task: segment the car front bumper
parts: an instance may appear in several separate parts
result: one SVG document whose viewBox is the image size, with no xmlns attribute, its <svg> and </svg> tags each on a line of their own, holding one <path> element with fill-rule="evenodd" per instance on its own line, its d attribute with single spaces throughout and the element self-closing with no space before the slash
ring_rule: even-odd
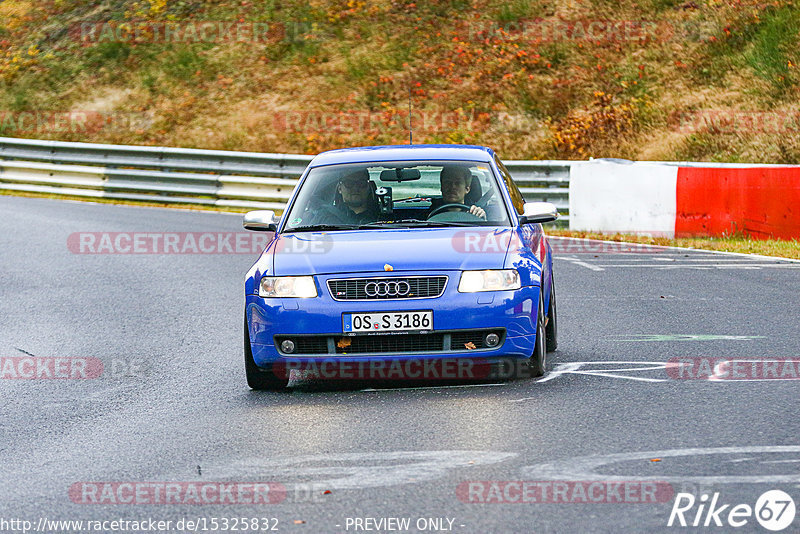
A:
<svg viewBox="0 0 800 534">
<path fill-rule="evenodd" d="M 262 298 L 257 295 L 246 295 L 246 314 L 253 359 L 257 366 L 269 369 L 277 364 L 331 360 L 346 362 L 471 358 L 489 362 L 502 361 L 509 358 L 528 359 L 534 351 L 538 300 L 540 293 L 539 286 L 526 286 L 517 290 L 474 293 L 459 293 L 457 289 L 459 273 L 452 271 L 438 272 L 392 273 L 401 276 L 447 275 L 449 280 L 442 296 L 434 298 L 347 301 L 333 300 L 326 284 L 329 278 L 342 279 L 342 275 L 315 275 L 319 296 L 305 299 Z M 342 314 L 360 312 L 387 312 L 433 310 L 433 329 L 426 334 L 417 334 L 412 349 L 398 338 L 381 340 L 370 339 L 354 340 L 350 346 L 347 338 L 353 335 L 343 333 Z M 297 350 L 292 354 L 282 353 L 275 339 L 316 340 L 314 353 Z M 471 334 L 480 335 L 490 331 L 500 333 L 501 341 L 496 347 L 485 347 L 477 344 L 472 348 L 461 342 L 470 339 Z M 362 278 L 387 275 L 381 272 L 345 276 Z M 377 337 L 409 335 L 405 334 L 368 334 Z M 437 336 L 435 341 L 421 338 L 426 336 Z M 298 343 L 298 349 L 312 345 Z"/>
</svg>

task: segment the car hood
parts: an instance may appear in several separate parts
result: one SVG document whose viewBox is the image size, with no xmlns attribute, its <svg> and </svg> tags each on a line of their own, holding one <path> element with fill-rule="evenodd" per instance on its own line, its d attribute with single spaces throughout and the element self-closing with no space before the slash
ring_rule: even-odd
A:
<svg viewBox="0 0 800 534">
<path fill-rule="evenodd" d="M 470 228 L 460 228 L 384 229 L 284 234 L 278 234 L 264 253 L 273 255 L 273 273 L 278 276 L 293 275 L 384 271 L 387 264 L 395 271 L 502 269 L 510 240 L 511 228 L 482 227 Z"/>
</svg>

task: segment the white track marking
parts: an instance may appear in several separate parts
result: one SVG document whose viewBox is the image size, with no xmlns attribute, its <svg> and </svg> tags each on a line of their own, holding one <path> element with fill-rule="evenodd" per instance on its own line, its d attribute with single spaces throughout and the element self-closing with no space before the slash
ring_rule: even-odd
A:
<svg viewBox="0 0 800 534">
<path fill-rule="evenodd" d="M 737 256 L 745 258 L 756 258 L 762 260 L 776 260 L 796 263 L 800 264 L 800 260 L 780 257 L 767 256 L 763 255 L 700 249 L 682 247 L 655 245 L 635 243 L 620 241 L 596 240 L 584 238 L 579 238 L 555 236 L 547 236 L 551 240 L 559 240 L 588 241 L 600 243 L 606 243 L 611 244 L 618 248 L 621 245 L 628 245 L 636 247 L 648 247 L 656 249 L 663 249 L 688 252 L 690 253 L 711 254 Z"/>
<path fill-rule="evenodd" d="M 499 463 L 517 457 L 516 453 L 489 451 L 442 450 L 438 451 L 408 451 L 322 454 L 236 460 L 228 464 L 203 465 L 203 474 L 213 480 L 270 480 L 281 483 L 288 488 L 305 487 L 309 484 L 328 489 L 355 489 L 392 486 L 430 481 L 443 477 L 450 471 L 457 468 L 468 468 Z"/>
<path fill-rule="evenodd" d="M 651 371 L 655 370 L 666 369 L 667 364 L 663 362 L 631 361 L 597 361 L 593 362 L 573 362 L 557 364 L 554 370 L 549 373 L 543 378 L 536 382 L 540 383 L 552 380 L 564 374 L 572 374 L 601 376 L 638 381 L 651 382 L 664 382 L 668 380 L 664 379 L 657 379 L 642 377 L 638 377 L 614 374 L 621 372 L 628 372 Z M 586 366 L 617 366 L 617 368 L 585 369 Z M 631 368 L 627 367 L 632 365 L 637 367 Z"/>
<path fill-rule="evenodd" d="M 607 268 L 649 268 L 659 270 L 671 270 L 684 269 L 707 270 L 718 269 L 716 270 L 732 269 L 759 270 L 763 268 L 782 268 L 795 269 L 800 268 L 800 264 L 758 264 L 754 263 L 746 264 L 718 264 L 695 265 L 691 264 L 678 264 L 674 265 L 656 264 L 602 264 L 594 265 L 594 270 L 603 270 Z"/>
<path fill-rule="evenodd" d="M 617 256 L 611 257 L 599 257 L 598 259 L 604 262 L 614 261 L 625 262 L 640 262 L 655 261 L 667 263 L 716 262 L 726 262 L 730 263 L 743 261 L 739 258 L 729 258 L 707 257 L 697 258 L 671 257 L 649 256 L 643 258 L 621 257 Z"/>
<path fill-rule="evenodd" d="M 667 458 L 735 454 L 782 453 L 800 453 L 800 446 L 737 446 L 732 447 L 672 449 L 567 458 L 553 462 L 523 467 L 522 475 L 529 480 L 566 480 L 619 482 L 628 481 L 650 481 L 655 478 L 664 482 L 689 482 L 702 484 L 753 483 L 800 483 L 800 473 L 780 475 L 729 475 L 715 476 L 693 475 L 650 475 L 646 477 L 626 474 L 616 475 L 596 472 L 598 468 L 623 462 L 648 461 L 654 458 Z"/>
<path fill-rule="evenodd" d="M 544 376 L 536 381 L 537 384 L 547 382 L 565 374 L 596 376 L 615 378 L 644 382 L 666 382 L 668 379 L 661 379 L 623 375 L 616 373 L 649 371 L 666 369 L 667 365 L 665 362 L 630 361 L 618 361 L 614 362 L 604 361 L 594 362 L 570 362 L 557 364 L 555 368 Z M 536 400 L 537 396 L 533 396 L 506 401 L 514 403 Z M 584 369 L 585 366 L 607 366 L 617 366 L 616 368 Z"/>
<path fill-rule="evenodd" d="M 750 341 L 758 339 L 765 339 L 767 336 L 747 335 L 710 335 L 688 334 L 631 334 L 627 335 L 621 335 L 611 338 L 615 341 L 624 342 L 663 342 L 686 341 Z"/>
<path fill-rule="evenodd" d="M 585 262 L 573 257 L 558 257 L 554 256 L 555 259 L 559 259 L 567 261 L 575 265 L 581 266 L 594 271 L 604 271 L 604 268 L 594 265 Z"/>
</svg>

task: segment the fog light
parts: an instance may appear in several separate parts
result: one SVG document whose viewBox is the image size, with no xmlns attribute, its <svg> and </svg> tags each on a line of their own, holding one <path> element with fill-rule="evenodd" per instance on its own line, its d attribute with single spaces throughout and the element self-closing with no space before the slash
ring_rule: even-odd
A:
<svg viewBox="0 0 800 534">
<path fill-rule="evenodd" d="M 281 344 L 281 350 L 285 353 L 292 354 L 295 350 L 295 344 L 293 341 L 289 340 L 284 340 Z"/>
<path fill-rule="evenodd" d="M 498 335 L 494 333 L 491 333 L 485 336 L 485 342 L 488 347 L 492 347 L 496 346 L 499 342 L 500 339 Z"/>
</svg>

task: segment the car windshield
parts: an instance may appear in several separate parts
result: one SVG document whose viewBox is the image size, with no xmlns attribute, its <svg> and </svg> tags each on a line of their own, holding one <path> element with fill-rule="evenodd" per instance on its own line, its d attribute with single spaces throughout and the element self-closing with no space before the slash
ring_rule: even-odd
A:
<svg viewBox="0 0 800 534">
<path fill-rule="evenodd" d="M 508 214 L 490 166 L 486 163 L 462 161 L 403 161 L 332 165 L 311 169 L 286 219 L 285 232 L 319 230 L 323 231 L 401 227 L 472 226 L 509 226 Z"/>
</svg>

